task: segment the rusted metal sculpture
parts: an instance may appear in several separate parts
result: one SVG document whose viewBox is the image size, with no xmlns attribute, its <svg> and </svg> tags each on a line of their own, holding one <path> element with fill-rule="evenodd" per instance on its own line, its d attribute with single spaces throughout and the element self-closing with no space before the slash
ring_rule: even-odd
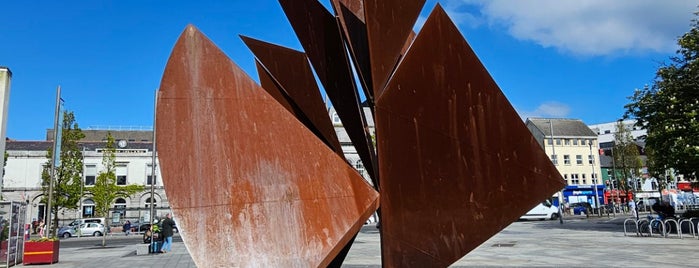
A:
<svg viewBox="0 0 699 268">
<path fill-rule="evenodd" d="M 197 266 L 284 267 L 339 267 L 363 221 L 378 208 L 379 200 L 383 267 L 447 267 L 507 226 L 534 205 L 564 187 L 564 181 L 443 9 L 438 4 L 417 36 L 411 29 L 425 0 L 332 0 L 335 17 L 316 0 L 279 0 L 306 53 L 242 37 L 254 53 L 262 87 L 258 86 L 192 25 L 187 27 L 175 46 L 163 76 L 157 110 L 158 143 L 163 180 L 185 242 Z M 369 185 L 343 158 L 336 138 L 328 123 L 308 62 L 312 65 L 366 167 L 373 185 Z M 374 112 L 366 116 L 360 106 L 360 94 L 351 72 L 350 57 L 356 68 L 366 102 Z M 364 117 L 376 115 L 376 152 Z M 223 222 L 227 224 L 204 225 L 200 222 Z"/>
<path fill-rule="evenodd" d="M 316 267 L 328 265 L 378 206 L 378 193 L 352 168 L 261 88 L 194 27 L 189 26 L 176 43 L 162 78 L 157 111 L 158 148 L 162 174 L 169 200 L 178 218 L 178 226 L 193 258 L 198 267 Z"/>
<path fill-rule="evenodd" d="M 557 171 L 500 90 L 442 9 L 438 6 L 429 17 L 382 94 L 377 100 L 376 112 L 377 136 L 389 138 L 379 139 L 378 145 L 381 188 L 383 262 L 385 267 L 446 267 L 513 222 L 546 196 L 564 187 Z"/>
</svg>

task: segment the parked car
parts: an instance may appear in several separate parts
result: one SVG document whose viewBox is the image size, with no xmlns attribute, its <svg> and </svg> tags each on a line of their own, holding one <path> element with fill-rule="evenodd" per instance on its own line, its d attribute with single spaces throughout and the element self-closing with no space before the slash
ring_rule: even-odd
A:
<svg viewBox="0 0 699 268">
<path fill-rule="evenodd" d="M 83 236 L 102 236 L 106 231 L 104 225 L 97 223 L 85 223 L 80 225 L 80 231 Z M 59 237 L 68 238 L 73 236 L 77 236 L 77 228 L 73 226 L 64 226 L 59 229 L 58 233 L 57 233 Z"/>
<path fill-rule="evenodd" d="M 579 203 L 574 203 L 570 204 L 570 208 L 572 208 L 575 215 L 587 215 L 592 213 L 592 208 L 590 204 L 586 202 L 577 202 Z"/>
<path fill-rule="evenodd" d="M 529 220 L 536 219 L 543 220 L 550 219 L 554 220 L 559 218 L 559 211 L 557 206 L 552 205 L 548 200 L 540 203 L 536 206 L 520 217 L 521 220 Z"/>
</svg>

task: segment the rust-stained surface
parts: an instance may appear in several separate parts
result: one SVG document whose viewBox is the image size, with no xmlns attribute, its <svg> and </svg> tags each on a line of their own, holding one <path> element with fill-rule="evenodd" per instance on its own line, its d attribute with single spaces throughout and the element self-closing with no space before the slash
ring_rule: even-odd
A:
<svg viewBox="0 0 699 268">
<path fill-rule="evenodd" d="M 363 0 L 334 0 L 331 1 L 346 41 L 350 55 L 356 67 L 356 72 L 370 107 L 373 109 L 374 103 L 374 92 L 372 88 L 371 71 L 371 66 L 369 60 L 369 52 L 366 27 L 364 16 Z"/>
<path fill-rule="evenodd" d="M 401 50 L 404 46 L 426 0 L 364 0 L 365 20 L 366 22 L 373 88 L 375 96 L 380 95 L 376 93 L 382 91 L 395 67 L 401 54 Z"/>
<path fill-rule="evenodd" d="M 291 112 L 312 131 L 342 158 L 344 158 L 343 152 L 319 90 L 305 54 L 301 52 L 247 37 L 240 36 L 261 64 L 262 70 L 258 69 L 262 87 L 273 95 L 270 91 L 279 93 L 284 98 L 274 97 L 285 106 L 289 105 L 291 109 L 286 108 Z"/>
<path fill-rule="evenodd" d="M 379 185 L 376 180 L 375 153 L 365 119 L 363 111 L 360 106 L 358 93 L 350 67 L 349 62 L 336 19 L 318 0 L 279 0 L 281 5 L 321 82 L 353 144 L 367 172 L 372 178 L 374 185 Z"/>
<path fill-rule="evenodd" d="M 194 27 L 188 26 L 175 45 L 164 72 L 159 94 L 156 125 L 161 171 L 170 204 L 174 211 L 185 243 L 197 267 L 325 267 L 357 231 L 378 205 L 378 195 L 366 181 L 262 89 Z"/>
<path fill-rule="evenodd" d="M 559 173 L 525 126 L 521 119 L 441 7 L 437 6 L 428 19 L 382 94 L 377 100 L 376 114 L 380 175 L 381 179 L 382 241 L 382 259 L 384 267 L 447 267 L 517 219 L 529 209 L 565 186 Z"/>
</svg>

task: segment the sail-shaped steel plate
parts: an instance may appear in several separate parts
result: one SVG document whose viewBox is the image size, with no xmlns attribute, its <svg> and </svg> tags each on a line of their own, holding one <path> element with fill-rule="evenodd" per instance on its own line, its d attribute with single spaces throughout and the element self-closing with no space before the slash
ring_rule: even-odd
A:
<svg viewBox="0 0 699 268">
<path fill-rule="evenodd" d="M 447 267 L 517 219 L 532 207 L 565 186 L 558 171 L 525 126 L 519 116 L 441 7 L 437 6 L 429 17 L 388 84 L 385 91 L 377 100 L 376 113 L 381 191 L 382 260 L 384 267 Z"/>
<path fill-rule="evenodd" d="M 426 0 L 364 0 L 365 19 L 367 30 L 373 87 L 375 98 L 378 98 L 396 66 L 397 62 L 401 55 L 402 49 L 406 43 L 414 25 Z"/>
<path fill-rule="evenodd" d="M 280 102 L 290 101 L 289 105 L 293 106 L 291 112 L 312 131 L 342 158 L 344 157 L 340 144 L 317 85 L 305 53 L 301 52 L 255 39 L 250 37 L 240 36 L 261 64 L 265 73 L 260 72 L 261 81 L 266 81 L 270 78 L 275 82 L 270 84 L 260 83 L 268 92 L 281 91 L 287 98 Z M 261 79 L 266 75 L 272 76 Z"/>
<path fill-rule="evenodd" d="M 177 42 L 168 61 L 162 80 L 158 100 L 156 130 L 162 176 L 169 202 L 176 216 L 185 243 L 197 267 L 325 267 L 358 230 L 378 205 L 378 195 L 364 179 L 251 79 L 207 38 L 192 26 L 188 26 Z"/>
<path fill-rule="evenodd" d="M 378 185 L 376 179 L 376 170 L 374 164 L 376 160 L 375 152 L 371 138 L 360 102 L 359 94 L 355 85 L 349 61 L 336 19 L 318 0 L 279 0 L 282 7 L 306 53 L 317 75 L 333 105 L 367 172 L 372 178 L 374 185 Z"/>
</svg>

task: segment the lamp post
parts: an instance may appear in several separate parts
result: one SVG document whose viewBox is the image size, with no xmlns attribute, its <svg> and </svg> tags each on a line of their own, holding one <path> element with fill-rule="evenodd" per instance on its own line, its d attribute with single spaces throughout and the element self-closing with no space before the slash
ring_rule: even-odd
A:
<svg viewBox="0 0 699 268">
<path fill-rule="evenodd" d="M 597 180 L 595 174 L 595 170 L 594 165 L 595 159 L 593 154 L 592 153 L 592 145 L 593 141 L 592 139 L 588 141 L 589 146 L 590 154 L 592 158 L 592 164 L 591 162 L 592 171 L 591 175 L 592 179 L 594 192 L 595 196 L 595 207 L 597 208 L 598 216 L 601 216 L 601 213 L 599 205 L 599 201 L 597 185 Z"/>
<path fill-rule="evenodd" d="M 555 147 L 554 142 L 555 144 L 553 133 L 553 128 L 552 121 L 553 120 L 549 119 L 549 124 L 551 136 L 551 145 L 553 157 L 553 164 L 557 166 L 557 156 L 555 152 Z M 559 224 L 563 224 L 563 211 L 562 205 L 563 207 L 563 195 L 562 191 L 558 191 L 558 198 L 559 204 L 558 204 Z"/>
</svg>

